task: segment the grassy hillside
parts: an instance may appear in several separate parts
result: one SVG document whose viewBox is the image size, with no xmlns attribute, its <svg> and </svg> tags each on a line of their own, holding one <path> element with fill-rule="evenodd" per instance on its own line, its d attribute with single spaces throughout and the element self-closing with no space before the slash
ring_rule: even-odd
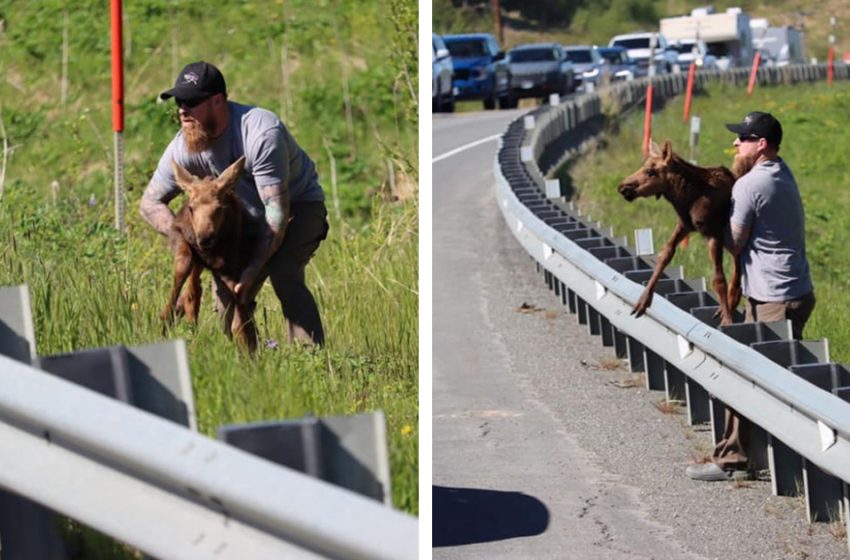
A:
<svg viewBox="0 0 850 560">
<path fill-rule="evenodd" d="M 187 1 L 143 0 L 124 2 L 126 111 L 125 152 L 127 195 L 127 233 L 120 236 L 113 228 L 109 29 L 108 3 L 91 0 L 0 0 L 0 151 L 0 186 L 0 284 L 29 283 L 36 324 L 37 349 L 41 355 L 115 344 L 140 344 L 164 339 L 158 315 L 165 302 L 172 266 L 166 243 L 139 218 L 138 202 L 163 150 L 177 130 L 174 103 L 157 103 L 157 94 L 173 85 L 177 71 L 188 62 L 204 58 L 222 68 L 233 101 L 263 106 L 278 113 L 317 165 L 330 212 L 331 232 L 307 270 L 307 282 L 318 301 L 327 333 L 327 347 L 317 350 L 288 345 L 280 306 L 269 286 L 261 293 L 256 317 L 264 346 L 255 360 L 240 356 L 219 330 L 207 295 L 197 329 L 180 323 L 164 337 L 187 339 L 201 431 L 212 436 L 218 424 L 383 410 L 387 417 L 395 507 L 418 514 L 418 329 L 417 79 L 415 66 L 417 6 L 412 0 L 339 0 Z"/>
<path fill-rule="evenodd" d="M 846 83 L 838 82 L 830 89 L 824 83 L 758 89 L 750 98 L 745 89 L 716 85 L 694 100 L 692 112 L 703 119 L 697 157 L 701 165 L 732 165 L 734 135 L 726 130 L 722 123 L 739 121 L 747 112 L 758 109 L 772 112 L 783 124 L 784 138 L 780 154 L 790 167 L 798 182 L 806 213 L 807 253 L 812 271 L 818 303 L 806 329 L 806 339 L 829 338 L 832 360 L 850 363 L 850 326 L 845 319 L 846 309 L 850 308 L 850 256 L 846 249 L 850 242 L 850 217 L 845 209 L 850 203 L 850 174 L 847 170 L 845 147 L 850 141 L 850 133 L 837 117 L 850 110 L 850 96 Z M 617 133 L 606 136 L 601 146 L 563 171 L 576 186 L 576 202 L 584 213 L 614 227 L 615 234 L 631 237 L 635 228 L 651 227 L 654 231 L 656 250 L 670 236 L 675 220 L 674 212 L 666 202 L 644 199 L 628 204 L 616 191 L 621 179 L 641 167 L 643 116 L 638 110 L 619 124 Z M 653 138 L 660 143 L 669 138 L 676 153 L 688 156 L 689 123 L 682 122 L 683 98 L 671 100 L 664 110 L 653 117 Z M 679 249 L 672 263 L 684 265 L 687 277 L 711 275 L 711 266 L 704 243 L 694 236 L 687 249 Z"/>
<path fill-rule="evenodd" d="M 658 29 L 658 18 L 688 14 L 692 8 L 707 5 L 703 0 L 608 0 L 599 2 L 586 2 L 578 9 L 569 25 L 554 25 L 547 22 L 527 21 L 517 13 L 508 13 L 503 16 L 505 49 L 524 43 L 557 41 L 566 44 L 606 44 L 613 35 L 630 31 Z M 761 0 L 720 0 L 711 3 L 719 12 L 733 6 L 740 6 L 753 18 L 767 17 L 772 25 L 786 25 L 799 26 L 806 32 L 809 55 L 824 59 L 828 48 L 829 15 L 839 18 L 836 33 L 836 50 L 841 53 L 850 50 L 850 39 L 845 31 L 847 2 L 843 0 L 830 0 L 816 5 L 804 0 L 779 0 L 768 2 Z M 493 18 L 490 10 L 454 6 L 453 0 L 433 0 L 433 26 L 436 33 L 456 33 L 466 31 L 493 32 Z"/>
</svg>

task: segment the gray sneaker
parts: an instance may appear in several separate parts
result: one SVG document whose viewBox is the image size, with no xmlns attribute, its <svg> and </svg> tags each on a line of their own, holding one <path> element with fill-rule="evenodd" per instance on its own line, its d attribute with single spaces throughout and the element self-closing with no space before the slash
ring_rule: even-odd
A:
<svg viewBox="0 0 850 560">
<path fill-rule="evenodd" d="M 697 464 L 687 467 L 686 472 L 688 477 L 695 480 L 708 481 L 743 480 L 749 479 L 750 475 L 748 471 L 735 469 L 724 470 L 713 462 L 702 464 Z"/>
</svg>

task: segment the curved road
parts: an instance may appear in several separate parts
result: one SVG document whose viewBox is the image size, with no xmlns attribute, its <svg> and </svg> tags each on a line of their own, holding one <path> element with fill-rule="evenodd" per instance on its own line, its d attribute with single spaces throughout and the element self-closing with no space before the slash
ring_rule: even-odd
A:
<svg viewBox="0 0 850 560">
<path fill-rule="evenodd" d="M 492 168 L 498 141 L 490 139 L 523 111 L 503 111 L 433 117 L 433 382 L 432 409 L 433 557 L 459 559 L 526 558 L 628 559 L 777 558 L 846 558 L 846 540 L 833 537 L 824 523 L 809 531 L 801 501 L 771 497 L 768 481 L 742 484 L 692 482 L 684 476 L 685 466 L 711 448 L 707 429 L 690 429 L 681 414 L 663 414 L 654 406 L 664 395 L 610 383 L 633 377 L 561 305 L 507 229 L 494 200 Z"/>
</svg>

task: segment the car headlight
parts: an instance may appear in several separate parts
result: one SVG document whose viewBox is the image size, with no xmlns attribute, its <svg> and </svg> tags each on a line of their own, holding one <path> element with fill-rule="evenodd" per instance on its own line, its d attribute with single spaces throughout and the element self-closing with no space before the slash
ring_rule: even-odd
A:
<svg viewBox="0 0 850 560">
<path fill-rule="evenodd" d="M 482 80 L 487 78 L 488 72 L 486 66 L 472 68 L 470 72 L 470 76 L 475 80 Z"/>
<path fill-rule="evenodd" d="M 597 68 L 591 71 L 587 71 L 582 74 L 584 78 L 594 78 L 599 75 L 599 69 Z"/>
<path fill-rule="evenodd" d="M 698 58 L 694 61 L 697 67 L 702 66 L 704 62 L 702 58 Z"/>
</svg>

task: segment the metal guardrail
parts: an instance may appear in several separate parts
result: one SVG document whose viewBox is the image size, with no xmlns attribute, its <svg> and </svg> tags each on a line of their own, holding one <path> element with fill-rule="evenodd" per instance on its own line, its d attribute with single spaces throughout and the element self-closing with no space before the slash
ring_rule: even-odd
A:
<svg viewBox="0 0 850 560">
<path fill-rule="evenodd" d="M 160 558 L 319 558 L 396 559 L 417 557 L 417 520 L 370 499 L 263 460 L 170 422 L 0 355 L 0 443 L 5 450 L 0 455 L 0 484 Z"/>
<path fill-rule="evenodd" d="M 753 458 L 771 469 L 774 494 L 791 495 L 802 485 L 811 519 L 836 521 L 838 512 L 850 528 L 847 483 L 850 479 L 850 389 L 834 391 L 836 383 L 850 385 L 850 375 L 841 365 L 820 363 L 817 376 L 798 360 L 801 353 L 813 355 L 808 361 L 827 362 L 829 345 L 790 341 L 745 345 L 765 337 L 754 325 L 717 329 L 711 323 L 711 313 L 706 313 L 705 298 L 657 296 L 644 317 L 636 318 L 629 313 L 645 287 L 638 282 L 649 278 L 641 268 L 652 268 L 652 263 L 634 256 L 622 239 L 614 238 L 611 231 L 584 217 L 571 206 L 547 196 L 546 176 L 576 153 L 585 135 L 596 132 L 605 102 L 623 111 L 643 101 L 649 77 L 573 98 L 556 106 L 543 106 L 511 123 L 501 140 L 494 167 L 496 199 L 508 227 L 543 272 L 550 287 L 604 345 L 613 347 L 619 356 L 628 358 L 633 371 L 646 371 L 649 389 L 674 390 L 687 401 L 691 421 L 711 421 L 722 428 L 723 403 L 738 411 L 763 429 L 764 456 Z M 762 68 L 757 75 L 761 85 L 826 79 L 826 65 L 801 65 L 782 68 Z M 750 77 L 748 68 L 729 71 L 701 71 L 696 76 L 697 87 L 716 80 L 744 86 Z M 684 91 L 686 76 L 672 74 L 653 78 L 655 95 L 663 100 Z M 667 291 L 695 292 L 676 270 L 667 270 Z M 850 67 L 836 65 L 834 79 L 850 79 Z M 786 325 L 769 325 L 781 340 L 783 331 L 790 332 Z M 686 305 L 682 299 L 695 300 Z"/>
<path fill-rule="evenodd" d="M 255 558 L 414 559 L 418 553 L 418 519 L 364 496 L 196 433 L 186 352 L 182 341 L 130 348 L 117 347 L 51 357 L 36 357 L 27 286 L 0 287 L 0 459 L 0 487 L 15 494 L 0 493 L 8 533 L 0 534 L 3 558 L 52 558 L 64 555 L 45 541 L 56 539 L 47 513 L 38 504 L 66 515 L 157 558 Z M 339 463 L 358 467 L 358 472 L 337 473 L 350 488 L 351 483 L 381 485 L 373 494 L 389 493 L 389 474 L 383 442 L 383 415 L 364 415 L 354 426 L 347 417 L 324 419 L 333 424 L 336 447 L 347 447 L 339 453 L 361 453 Z M 81 357 L 89 359 L 74 372 L 97 377 L 107 386 L 113 374 L 103 360 L 123 362 L 120 393 L 132 394 L 133 406 L 111 397 L 109 391 L 95 383 L 91 389 L 46 372 Z M 370 441 L 374 457 L 365 456 L 364 438 Z M 99 363 L 104 371 L 82 371 Z M 376 426 L 368 435 L 358 429 Z M 29 366 L 31 360 L 45 370 Z"/>
</svg>

